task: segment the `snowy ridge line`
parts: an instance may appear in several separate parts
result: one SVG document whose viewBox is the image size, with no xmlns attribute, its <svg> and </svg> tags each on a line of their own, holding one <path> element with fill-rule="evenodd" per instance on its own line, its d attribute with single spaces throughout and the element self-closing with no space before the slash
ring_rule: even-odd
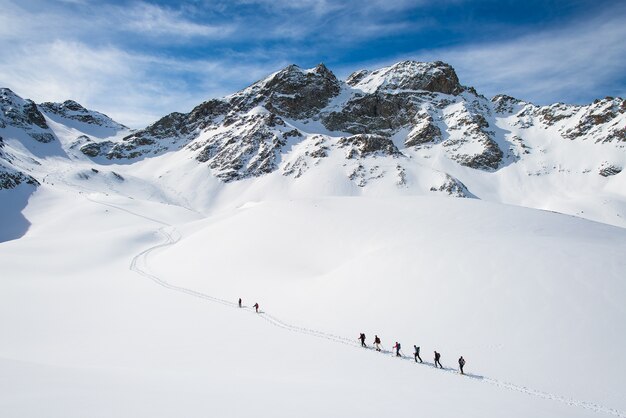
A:
<svg viewBox="0 0 626 418">
<path fill-rule="evenodd" d="M 153 251 L 173 245 L 180 240 L 181 236 L 173 226 L 165 222 L 154 219 L 111 204 L 97 201 L 86 197 L 91 202 L 104 205 L 162 225 L 157 231 L 165 237 L 165 241 L 144 250 L 132 258 L 129 269 L 151 280 L 162 287 L 220 304 L 253 313 L 276 327 L 291 331 L 326 339 L 335 342 L 355 347 L 360 347 L 359 343 L 351 339 L 311 329 L 290 325 L 271 315 L 261 312 L 257 313 L 248 307 L 238 308 L 238 304 L 230 301 L 210 296 L 206 294 L 183 287 L 171 284 L 148 272 L 147 267 L 147 257 Z M 621 418 L 626 418 L 626 413 L 613 408 L 606 407 L 592 402 L 581 401 L 517 385 L 478 375 L 466 374 L 467 377 L 490 384 L 497 387 L 526 394 L 532 396 L 561 403 L 595 412 L 611 415 Z M 445 368 L 436 370 L 456 375 L 456 369 Z M 409 361 L 413 358 L 402 355 L 400 359 Z M 172 234 L 165 231 L 168 227 L 173 229 Z M 422 365 L 426 366 L 432 364 L 425 361 Z M 383 353 L 391 353 L 387 349 Z"/>
</svg>

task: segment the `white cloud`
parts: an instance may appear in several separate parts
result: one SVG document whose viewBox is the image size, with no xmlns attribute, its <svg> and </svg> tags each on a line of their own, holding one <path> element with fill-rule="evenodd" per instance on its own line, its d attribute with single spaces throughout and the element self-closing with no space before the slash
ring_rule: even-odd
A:
<svg viewBox="0 0 626 418">
<path fill-rule="evenodd" d="M 233 31 L 234 27 L 227 25 L 213 25 L 197 23 L 185 18 L 180 10 L 174 10 L 147 3 L 141 2 L 130 8 L 124 7 L 118 7 L 117 12 L 122 18 L 122 27 L 127 30 L 133 31 L 148 36 L 172 36 L 174 40 L 178 37 L 184 37 L 223 38 L 230 35 Z"/>
<path fill-rule="evenodd" d="M 624 13 L 605 14 L 584 22 L 577 22 L 563 28 L 548 30 L 525 36 L 498 42 L 465 45 L 448 48 L 416 51 L 380 61 L 363 63 L 361 67 L 375 68 L 391 64 L 404 59 L 431 60 L 440 60 L 450 63 L 456 70 L 462 84 L 474 86 L 479 92 L 488 96 L 504 93 L 541 104 L 563 101 L 582 103 L 607 95 L 623 95 L 624 87 L 614 80 L 623 80 L 626 66 L 626 49 L 623 44 L 626 37 L 626 26 L 623 19 Z M 340 69 L 338 73 L 344 76 L 359 68 L 353 64 Z"/>
<path fill-rule="evenodd" d="M 0 54 L 0 86 L 10 88 L 23 98 L 31 98 L 37 102 L 73 99 L 87 107 L 100 111 L 131 127 L 142 127 L 173 111 L 187 111 L 204 100 L 225 95 L 245 86 L 275 69 L 278 63 L 261 65 L 243 62 L 235 63 L 228 58 L 211 61 L 205 60 L 181 60 L 127 52 L 111 46 L 95 48 L 80 42 L 57 40 L 49 43 L 30 44 L 8 50 L 4 49 Z"/>
<path fill-rule="evenodd" d="M 488 94 L 505 93 L 526 97 L 539 102 L 549 102 L 568 99 L 573 101 L 588 100 L 590 96 L 607 93 L 615 87 L 610 85 L 612 80 L 619 79 L 626 67 L 626 51 L 624 47 L 626 36 L 626 27 L 622 19 L 606 19 L 589 22 L 558 31 L 550 31 L 498 44 L 483 45 L 439 51 L 438 55 L 457 67 L 464 77 Z"/>
</svg>

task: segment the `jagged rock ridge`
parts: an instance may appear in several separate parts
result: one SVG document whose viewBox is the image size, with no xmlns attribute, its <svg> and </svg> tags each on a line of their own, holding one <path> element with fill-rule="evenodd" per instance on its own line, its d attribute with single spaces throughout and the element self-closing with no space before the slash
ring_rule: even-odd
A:
<svg viewBox="0 0 626 418">
<path fill-rule="evenodd" d="M 199 163 L 206 164 L 215 176 L 227 182 L 264 175 L 283 167 L 284 174 L 298 177 L 332 153 L 348 150 L 345 159 L 403 156 L 403 149 L 429 149 L 435 147 L 451 160 L 463 166 L 479 170 L 494 171 L 534 152 L 521 133 L 507 134 L 497 127 L 497 118 L 514 118 L 514 125 L 520 129 L 555 128 L 560 138 L 566 140 L 592 140 L 599 143 L 624 142 L 624 100 L 608 98 L 585 107 L 565 105 L 538 106 L 504 95 L 495 96 L 491 101 L 480 95 L 472 88 L 461 85 L 454 69 L 446 63 L 405 61 L 374 71 L 357 71 L 341 82 L 323 63 L 308 71 L 291 65 L 230 96 L 204 102 L 188 113 L 173 113 L 117 142 L 111 141 L 85 144 L 81 149 L 88 156 L 117 160 L 145 158 L 174 150 L 188 149 Z M 308 143 L 300 148 L 306 151 L 294 158 L 284 158 L 294 143 Z M 450 194 L 467 194 L 465 186 L 449 187 Z M 370 146 L 381 147 L 376 153 L 367 152 Z M 404 148 L 398 148 L 398 135 Z"/>
</svg>

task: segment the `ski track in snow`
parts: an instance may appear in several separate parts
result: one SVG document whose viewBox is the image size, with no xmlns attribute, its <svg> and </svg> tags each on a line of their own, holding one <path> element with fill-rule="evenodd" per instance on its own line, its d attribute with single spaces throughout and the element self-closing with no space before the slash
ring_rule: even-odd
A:
<svg viewBox="0 0 626 418">
<path fill-rule="evenodd" d="M 164 242 L 145 249 L 132 258 L 129 269 L 151 280 L 157 284 L 169 290 L 175 291 L 254 314 L 274 326 L 290 331 L 325 339 L 333 342 L 360 348 L 360 344 L 354 340 L 320 331 L 289 324 L 263 311 L 257 313 L 250 307 L 239 308 L 237 303 L 227 300 L 214 297 L 185 287 L 174 285 L 149 272 L 147 258 L 151 252 L 173 245 L 179 241 L 182 237 L 175 227 L 167 223 L 129 210 L 112 204 L 98 201 L 86 196 L 86 199 L 94 203 L 113 208 L 158 224 L 162 225 L 157 231 L 165 238 Z M 626 413 L 613 408 L 606 407 L 595 403 L 577 400 L 490 378 L 473 374 L 466 374 L 465 377 L 492 385 L 500 388 L 522 393 L 532 396 L 565 404 L 599 413 L 603 413 L 621 418 L 626 418 Z M 458 375 L 457 370 L 450 368 L 443 368 L 436 371 Z M 403 355 L 399 359 L 413 362 L 415 358 Z M 383 349 L 381 352 L 396 357 L 392 351 Z M 435 366 L 430 362 L 416 363 L 422 366 Z M 368 347 L 371 352 L 375 353 L 373 347 Z M 166 229 L 171 229 L 170 233 Z"/>
</svg>

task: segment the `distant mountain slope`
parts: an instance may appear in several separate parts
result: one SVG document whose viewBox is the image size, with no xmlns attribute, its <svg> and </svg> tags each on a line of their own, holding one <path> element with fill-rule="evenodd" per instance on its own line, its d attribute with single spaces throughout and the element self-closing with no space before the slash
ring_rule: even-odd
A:
<svg viewBox="0 0 626 418">
<path fill-rule="evenodd" d="M 323 64 L 308 70 L 291 65 L 229 96 L 200 103 L 190 113 L 171 113 L 145 128 L 134 132 L 98 112 L 88 110 L 74 102 L 33 104 L 4 89 L 13 110 L 3 119 L 12 132 L 6 138 L 19 137 L 22 144 L 45 140 L 58 147 L 56 155 L 70 157 L 75 171 L 84 165 L 116 165 L 127 174 L 174 191 L 189 205 L 204 210 L 216 202 L 233 204 L 243 196 L 259 196 L 285 193 L 299 196 L 380 194 L 395 195 L 418 195 L 436 193 L 459 197 L 473 197 L 498 202 L 559 211 L 626 227 L 626 104 L 623 98 L 605 98 L 585 106 L 560 104 L 539 106 L 501 94 L 490 100 L 460 82 L 455 70 L 447 63 L 405 61 L 381 69 L 357 71 L 342 82 Z M 32 168 L 27 162 L 13 165 L 18 170 L 32 169 L 45 177 L 47 166 Z"/>
</svg>

